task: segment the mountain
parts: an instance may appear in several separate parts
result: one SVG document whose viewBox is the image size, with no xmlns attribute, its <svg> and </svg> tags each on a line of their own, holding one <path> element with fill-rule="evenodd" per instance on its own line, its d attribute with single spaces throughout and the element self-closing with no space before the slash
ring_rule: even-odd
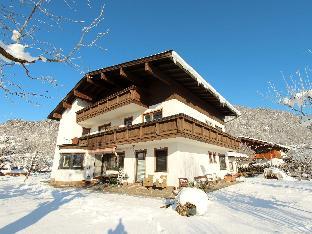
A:
<svg viewBox="0 0 312 234">
<path fill-rule="evenodd" d="M 42 166 L 49 166 L 51 165 L 54 152 L 55 148 L 56 139 L 58 128 L 58 122 L 50 120 L 36 121 L 10 120 L 0 125 L 0 156 L 3 155 L 14 164 L 21 165 L 29 164 L 32 156 L 37 155 L 36 157 L 41 159 L 39 160 Z"/>
<path fill-rule="evenodd" d="M 281 111 L 263 108 L 255 108 L 255 109 L 239 106 L 235 106 L 241 113 L 240 117 L 227 123 L 226 124 L 226 131 L 231 134 L 235 136 L 246 136 L 264 140 L 285 145 L 292 146 L 308 146 L 312 147 L 312 131 L 308 128 L 301 124 L 299 117 L 285 111 Z"/>
</svg>

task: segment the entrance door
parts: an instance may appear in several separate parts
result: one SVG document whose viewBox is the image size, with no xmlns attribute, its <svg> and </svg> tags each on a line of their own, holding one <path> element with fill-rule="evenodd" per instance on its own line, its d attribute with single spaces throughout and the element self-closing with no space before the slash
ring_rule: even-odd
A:
<svg viewBox="0 0 312 234">
<path fill-rule="evenodd" d="M 139 151 L 141 152 L 136 152 L 136 182 L 142 182 L 145 177 L 145 165 L 146 151 Z"/>
<path fill-rule="evenodd" d="M 97 154 L 95 155 L 94 170 L 94 176 L 93 176 L 94 178 L 101 177 L 103 174 L 103 168 L 104 170 L 102 160 L 103 155 L 101 154 Z"/>
</svg>

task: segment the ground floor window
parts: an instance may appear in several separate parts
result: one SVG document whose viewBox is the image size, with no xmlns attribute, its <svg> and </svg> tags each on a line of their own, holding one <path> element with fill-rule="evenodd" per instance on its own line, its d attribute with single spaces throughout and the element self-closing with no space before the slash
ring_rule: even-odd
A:
<svg viewBox="0 0 312 234">
<path fill-rule="evenodd" d="M 229 170 L 232 171 L 234 170 L 234 157 L 228 157 L 229 161 Z"/>
<path fill-rule="evenodd" d="M 72 154 L 61 154 L 59 168 L 62 169 L 82 169 L 83 167 L 84 154 L 76 154 L 70 153 Z"/>
<path fill-rule="evenodd" d="M 226 170 L 226 166 L 225 155 L 223 154 L 219 154 L 219 160 L 220 166 L 220 170 Z"/>
<path fill-rule="evenodd" d="M 125 153 L 124 152 L 122 153 L 117 153 L 118 155 L 118 167 L 120 168 L 124 168 L 124 163 Z"/>
<path fill-rule="evenodd" d="M 118 170 L 117 161 L 117 156 L 114 154 L 104 154 L 102 160 L 104 166 L 106 170 Z"/>
<path fill-rule="evenodd" d="M 168 152 L 168 148 L 164 148 L 160 149 L 155 149 L 155 153 L 156 165 L 155 171 L 158 172 L 167 172 L 167 164 Z"/>
</svg>

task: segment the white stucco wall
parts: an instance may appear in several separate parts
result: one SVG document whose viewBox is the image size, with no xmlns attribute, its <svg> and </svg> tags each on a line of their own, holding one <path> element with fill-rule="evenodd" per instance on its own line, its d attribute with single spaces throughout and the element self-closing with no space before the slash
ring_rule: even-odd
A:
<svg viewBox="0 0 312 234">
<path fill-rule="evenodd" d="M 178 138 L 167 139 L 148 142 L 144 142 L 131 145 L 118 146 L 117 151 L 125 151 L 125 171 L 129 177 L 128 182 L 132 183 L 135 182 L 136 164 L 135 151 L 140 150 L 147 150 L 146 159 L 146 167 L 145 176 L 154 175 L 155 180 L 162 175 L 167 175 L 167 182 L 169 186 L 178 186 L 178 178 L 187 178 L 191 181 L 197 176 L 213 173 L 222 178 L 228 173 L 235 173 L 235 171 L 223 170 L 221 172 L 218 155 L 216 158 L 216 163 L 209 163 L 209 159 L 208 152 L 210 151 L 222 154 L 225 154 L 229 149 L 192 140 L 180 137 Z M 168 147 L 168 159 L 167 163 L 168 168 L 167 172 L 155 172 L 155 165 L 154 148 L 163 148 Z M 226 163 L 228 169 L 228 160 L 226 156 Z"/>
<path fill-rule="evenodd" d="M 133 124 L 138 124 L 143 122 L 143 114 L 158 110 L 162 110 L 163 117 L 167 117 L 178 114 L 183 113 L 200 121 L 204 123 L 207 123 L 214 127 L 215 126 L 219 126 L 224 132 L 224 125 L 211 118 L 200 112 L 185 104 L 176 99 L 170 99 L 172 100 L 165 101 L 155 105 L 151 106 L 143 112 L 136 112 L 128 113 L 124 115 L 122 113 L 118 116 L 111 119 L 99 120 L 96 124 L 92 125 L 90 133 L 93 134 L 98 132 L 98 127 L 104 124 L 111 123 L 111 127 L 116 127 L 120 126 L 124 124 L 124 118 L 133 116 Z"/>
<path fill-rule="evenodd" d="M 51 178 L 54 179 L 64 181 L 78 181 L 82 180 L 84 171 L 74 170 L 59 170 L 60 151 L 58 145 L 66 144 L 70 144 L 72 139 L 75 137 L 80 137 L 82 134 L 82 127 L 76 123 L 76 112 L 81 109 L 87 106 L 88 103 L 80 99 L 76 99 L 72 104 L 71 108 L 69 108 L 64 111 L 60 120 L 58 133 L 56 145 L 54 154 L 52 170 L 51 174 Z M 78 150 L 69 151 L 74 153 Z"/>
<path fill-rule="evenodd" d="M 76 112 L 82 109 L 87 106 L 88 106 L 88 103 L 80 99 L 76 99 L 72 104 L 71 108 L 66 109 L 63 113 L 61 120 L 60 118 L 59 129 L 57 139 L 57 145 L 67 144 L 71 143 L 71 139 L 75 137 L 80 137 L 82 134 L 82 127 L 77 123 L 76 118 Z"/>
<path fill-rule="evenodd" d="M 194 118 L 204 123 L 209 123 L 213 126 L 217 126 L 223 129 L 224 131 L 224 125 L 212 119 L 206 115 L 183 103 L 176 99 L 170 99 L 172 100 L 164 101 L 164 102 L 148 107 L 150 108 L 144 112 L 147 113 L 151 111 L 162 109 L 163 111 L 163 117 L 166 117 L 182 113 Z"/>
</svg>

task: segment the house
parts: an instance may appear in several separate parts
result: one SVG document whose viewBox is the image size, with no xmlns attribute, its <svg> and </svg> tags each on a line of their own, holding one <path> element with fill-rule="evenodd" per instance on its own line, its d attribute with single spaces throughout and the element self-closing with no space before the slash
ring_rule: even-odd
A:
<svg viewBox="0 0 312 234">
<path fill-rule="evenodd" d="M 235 173 L 236 169 L 233 165 L 233 157 L 228 157 L 226 152 L 235 152 L 239 147 L 240 143 L 238 139 L 226 133 L 224 128 L 225 116 L 237 117 L 241 114 L 174 51 L 166 51 L 161 53 L 93 71 L 86 74 L 47 117 L 60 121 L 51 178 L 54 183 L 77 184 L 100 176 L 112 170 L 123 168 L 126 174 L 128 183 L 140 182 L 150 174 L 157 178 L 163 175 L 167 176 L 167 184 L 171 186 L 178 186 L 178 178 L 192 178 L 214 172 L 221 177 L 228 173 Z"/>
<path fill-rule="evenodd" d="M 264 159 L 269 160 L 275 158 L 281 158 L 285 156 L 286 156 L 286 154 L 290 149 L 290 148 L 284 145 L 279 144 L 262 140 L 245 136 L 240 136 L 239 138 L 242 144 L 246 145 L 246 146 L 250 147 L 250 149 L 254 151 L 254 159 Z"/>
</svg>

